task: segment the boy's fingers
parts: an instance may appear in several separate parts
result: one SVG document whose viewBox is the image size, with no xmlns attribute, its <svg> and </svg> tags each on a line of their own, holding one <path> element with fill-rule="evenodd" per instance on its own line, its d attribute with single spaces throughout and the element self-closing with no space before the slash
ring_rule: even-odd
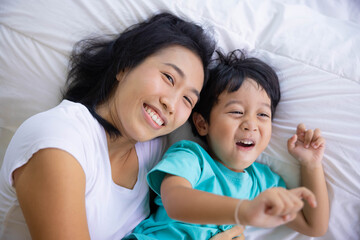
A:
<svg viewBox="0 0 360 240">
<path fill-rule="evenodd" d="M 298 135 L 294 134 L 291 138 L 288 139 L 287 144 L 288 149 L 292 149 L 295 148 L 295 144 L 298 138 Z"/>
<path fill-rule="evenodd" d="M 325 139 L 321 137 L 319 138 L 311 144 L 313 148 L 314 147 L 316 149 L 320 147 L 325 145 Z"/>
<path fill-rule="evenodd" d="M 283 202 L 279 202 L 277 203 L 272 205 L 271 209 L 270 209 L 266 212 L 268 215 L 275 216 L 279 216 L 283 215 L 284 204 Z"/>
<path fill-rule="evenodd" d="M 287 191 L 283 191 L 285 192 L 279 192 L 279 196 L 283 204 L 283 208 L 281 210 L 280 215 L 286 215 L 292 212 L 294 208 L 294 203 L 292 199 L 292 194 Z"/>
<path fill-rule="evenodd" d="M 266 213 L 272 216 L 280 216 L 278 217 L 285 215 L 289 213 L 293 210 L 293 202 L 291 196 L 292 194 L 288 190 L 279 188 L 278 190 L 277 188 L 276 194 L 271 200 L 268 205 L 270 208 Z"/>
<path fill-rule="evenodd" d="M 276 198 L 269 199 L 267 203 L 267 208 L 265 212 L 267 214 L 272 216 L 276 216 L 281 215 L 282 212 L 284 208 L 284 204 L 280 197 L 278 196 L 276 196 Z"/>
<path fill-rule="evenodd" d="M 308 189 L 304 187 L 298 187 L 300 188 L 291 189 L 290 191 L 294 194 L 301 199 L 305 199 L 309 204 L 312 207 L 316 207 L 317 204 L 315 195 Z"/>
<path fill-rule="evenodd" d="M 314 139 L 316 139 L 320 137 L 321 135 L 321 130 L 318 128 L 317 127 L 314 131 Z"/>
<path fill-rule="evenodd" d="M 296 213 L 303 208 L 303 201 L 297 196 L 293 193 L 287 190 L 282 192 L 281 193 L 281 198 L 284 204 L 284 208 L 282 211 L 281 215 L 286 216 L 286 215 L 290 215 Z"/>
<path fill-rule="evenodd" d="M 302 198 L 306 200 L 311 207 L 315 208 L 317 205 L 317 203 L 315 195 L 311 193 L 311 195 L 306 195 Z"/>
<path fill-rule="evenodd" d="M 301 199 L 305 197 L 305 196 L 314 195 L 310 190 L 305 187 L 298 187 L 296 188 L 288 190 L 293 193 L 296 196 Z"/>
<path fill-rule="evenodd" d="M 297 215 L 297 212 L 292 212 L 292 213 L 285 215 L 282 217 L 284 222 L 289 222 L 295 219 Z"/>
<path fill-rule="evenodd" d="M 296 135 L 298 135 L 299 139 L 299 140 L 303 142 L 304 141 L 305 131 L 306 133 L 306 128 L 304 124 L 302 123 L 301 123 L 297 126 Z"/>
<path fill-rule="evenodd" d="M 317 148 L 326 141 L 321 137 L 321 133 L 320 129 L 316 128 L 314 131 L 313 140 L 311 144 L 312 147 Z"/>
<path fill-rule="evenodd" d="M 293 212 L 291 213 L 297 212 L 302 209 L 303 205 L 303 201 L 298 197 L 295 194 L 291 193 L 290 195 L 289 193 L 289 198 L 292 202 L 292 209 L 289 210 L 289 212 Z"/>
<path fill-rule="evenodd" d="M 295 133 L 300 134 L 301 134 L 301 133 L 306 131 L 306 128 L 304 123 L 300 123 L 301 124 L 298 124 L 297 128 L 297 132 Z"/>
<path fill-rule="evenodd" d="M 304 140 L 304 144 L 305 148 L 308 148 L 310 146 L 310 142 L 311 143 L 313 138 L 314 132 L 312 129 L 310 129 L 306 131 Z"/>
</svg>

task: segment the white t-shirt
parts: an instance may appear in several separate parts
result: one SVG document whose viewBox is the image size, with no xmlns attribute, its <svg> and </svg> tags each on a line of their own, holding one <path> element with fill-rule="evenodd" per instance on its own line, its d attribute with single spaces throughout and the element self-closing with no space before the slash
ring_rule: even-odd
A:
<svg viewBox="0 0 360 240">
<path fill-rule="evenodd" d="M 166 144 L 164 136 L 147 142 L 140 142 L 135 145 L 139 163 L 139 173 L 137 182 L 132 190 L 119 186 L 113 182 L 112 177 L 105 130 L 82 104 L 65 100 L 55 108 L 34 116 L 25 121 L 18 129 L 10 143 L 5 155 L 0 175 L 0 239 L 31 239 L 30 234 L 18 202 L 12 176 L 13 171 L 27 162 L 34 153 L 44 148 L 58 148 L 66 151 L 74 156 L 83 168 L 86 178 L 86 190 L 85 194 L 87 221 L 91 239 L 112 239 L 120 239 L 132 230 L 142 220 L 149 214 L 149 201 L 148 186 L 146 180 L 146 173 L 160 160 Z"/>
</svg>

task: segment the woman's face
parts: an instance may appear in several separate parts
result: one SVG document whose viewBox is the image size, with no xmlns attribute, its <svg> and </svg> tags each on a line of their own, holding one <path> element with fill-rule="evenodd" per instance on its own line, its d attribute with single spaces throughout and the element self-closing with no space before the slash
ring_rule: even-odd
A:
<svg viewBox="0 0 360 240">
<path fill-rule="evenodd" d="M 119 82 L 115 93 L 108 103 L 106 109 L 100 109 L 99 114 L 119 129 L 123 136 L 136 141 L 146 141 L 162 135 L 168 134 L 180 126 L 185 123 L 198 99 L 203 83 L 204 75 L 202 62 L 198 56 L 186 48 L 177 45 L 165 48 L 150 56 L 137 66 L 129 71 L 120 72 L 116 77 Z"/>
</svg>

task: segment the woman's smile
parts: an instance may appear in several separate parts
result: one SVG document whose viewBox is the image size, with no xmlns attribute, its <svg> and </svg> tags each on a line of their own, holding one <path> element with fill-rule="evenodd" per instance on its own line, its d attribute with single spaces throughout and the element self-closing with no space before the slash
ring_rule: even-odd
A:
<svg viewBox="0 0 360 240">
<path fill-rule="evenodd" d="M 162 128 L 160 127 L 165 126 L 166 120 L 164 116 L 156 109 L 155 108 L 148 105 L 144 104 L 145 115 L 145 119 L 149 122 L 151 126 L 155 127 L 157 129 Z"/>
</svg>

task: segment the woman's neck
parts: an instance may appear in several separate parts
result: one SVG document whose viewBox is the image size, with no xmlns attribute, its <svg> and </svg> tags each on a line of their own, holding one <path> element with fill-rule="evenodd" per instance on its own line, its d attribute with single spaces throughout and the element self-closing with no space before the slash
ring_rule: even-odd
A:
<svg viewBox="0 0 360 240">
<path fill-rule="evenodd" d="M 133 189 L 138 179 L 139 165 L 135 147 L 136 141 L 128 139 L 124 137 L 119 137 L 115 139 L 110 138 L 107 134 L 108 149 L 113 182 L 118 185 L 129 189 Z"/>
<path fill-rule="evenodd" d="M 117 161 L 126 160 L 126 155 L 128 155 L 135 147 L 136 141 L 122 136 L 121 137 L 111 138 L 107 133 L 107 142 L 109 154 L 110 161 L 117 160 Z"/>
</svg>

